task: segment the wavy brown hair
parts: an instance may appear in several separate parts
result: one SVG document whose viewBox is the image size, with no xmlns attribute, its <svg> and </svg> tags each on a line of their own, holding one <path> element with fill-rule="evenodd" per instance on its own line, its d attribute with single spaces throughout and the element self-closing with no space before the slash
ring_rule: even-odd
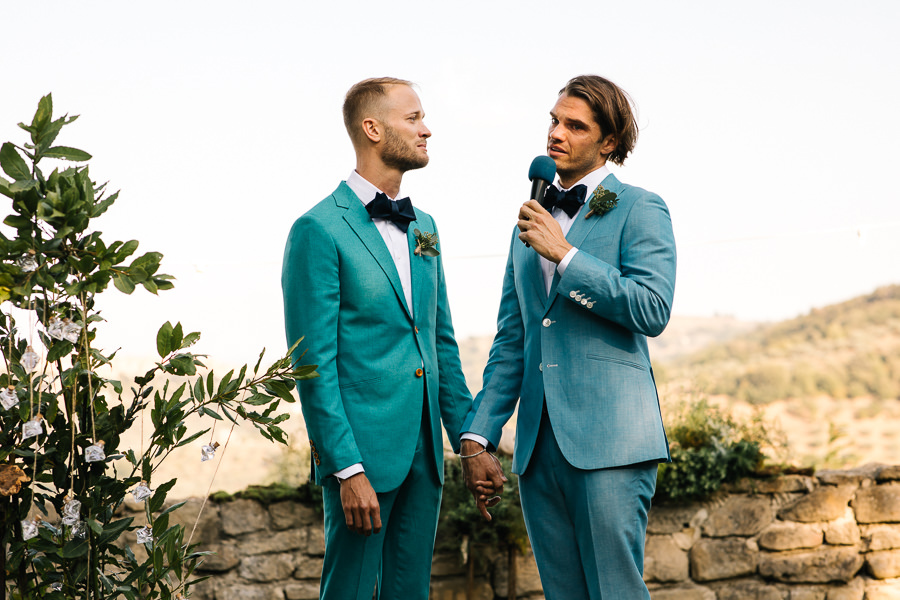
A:
<svg viewBox="0 0 900 600">
<path fill-rule="evenodd" d="M 621 166 L 635 146 L 638 135 L 638 127 L 634 116 L 633 101 L 627 93 L 611 81 L 596 75 L 581 75 L 571 79 L 558 93 L 580 98 L 588 103 L 601 130 L 601 141 L 608 135 L 612 134 L 616 141 L 616 147 L 606 159 Z"/>
</svg>

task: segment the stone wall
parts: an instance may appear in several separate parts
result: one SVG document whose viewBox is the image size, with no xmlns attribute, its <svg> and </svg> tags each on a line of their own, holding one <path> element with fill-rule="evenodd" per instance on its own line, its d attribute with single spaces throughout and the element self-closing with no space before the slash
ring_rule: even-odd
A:
<svg viewBox="0 0 900 600">
<path fill-rule="evenodd" d="M 822 472 L 813 477 L 786 476 L 771 480 L 747 480 L 707 502 L 683 506 L 660 506 L 652 508 L 648 530 L 645 575 L 653 600 L 877 600 L 900 599 L 900 467 L 869 466 L 857 470 Z M 318 598 L 318 580 L 324 549 L 321 516 L 312 507 L 293 502 L 278 502 L 265 506 L 253 500 L 236 500 L 219 504 L 208 502 L 193 539 L 216 553 L 206 559 L 200 574 L 213 576 L 193 589 L 196 600 L 304 600 Z M 465 600 L 466 569 L 459 551 L 434 555 L 431 598 L 435 600 Z M 475 599 L 482 600 L 508 597 L 507 554 L 488 553 L 475 570 Z M 517 558 L 517 597 L 532 600 L 543 598 L 533 558 L 530 554 Z M 189 534 L 201 503 L 195 498 L 174 514 L 174 520 L 185 524 Z"/>
</svg>

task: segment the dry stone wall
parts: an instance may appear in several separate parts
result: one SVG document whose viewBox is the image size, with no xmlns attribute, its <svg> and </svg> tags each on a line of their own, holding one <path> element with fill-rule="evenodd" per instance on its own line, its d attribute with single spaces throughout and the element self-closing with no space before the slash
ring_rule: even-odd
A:
<svg viewBox="0 0 900 600">
<path fill-rule="evenodd" d="M 900 467 L 870 466 L 855 470 L 822 472 L 813 477 L 785 476 L 770 480 L 747 480 L 707 502 L 680 506 L 656 506 L 650 511 L 644 576 L 655 600 L 900 600 Z M 277 502 L 266 506 L 252 499 L 219 503 L 207 502 L 193 538 L 213 553 L 204 563 L 199 574 L 213 576 L 193 589 L 195 600 L 310 600 L 318 598 L 319 578 L 324 551 L 322 517 L 313 507 L 294 502 Z M 460 553 L 436 553 L 433 563 L 431 596 L 432 600 L 465 600 L 467 572 Z M 508 597 L 509 579 L 507 553 L 488 552 L 475 571 L 474 599 L 489 600 Z M 532 600 L 543 598 L 537 570 L 531 553 L 516 560 L 517 597 Z M 194 498 L 172 515 L 191 531 L 202 501 Z M 141 518 L 138 505 L 133 507 L 136 517 Z"/>
</svg>

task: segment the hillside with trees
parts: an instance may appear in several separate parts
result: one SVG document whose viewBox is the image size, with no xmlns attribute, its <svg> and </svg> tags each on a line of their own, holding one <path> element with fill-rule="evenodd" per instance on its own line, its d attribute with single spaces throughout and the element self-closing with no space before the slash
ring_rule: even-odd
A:
<svg viewBox="0 0 900 600">
<path fill-rule="evenodd" d="M 721 343 L 715 343 L 697 352 L 662 364 L 659 372 L 667 382 L 690 381 L 693 389 L 701 393 L 724 396 L 757 405 L 788 398 L 809 398 L 825 396 L 837 399 L 865 397 L 880 399 L 900 398 L 900 284 L 877 289 L 873 293 L 844 302 L 813 310 L 809 314 L 775 324 L 765 325 Z"/>
</svg>

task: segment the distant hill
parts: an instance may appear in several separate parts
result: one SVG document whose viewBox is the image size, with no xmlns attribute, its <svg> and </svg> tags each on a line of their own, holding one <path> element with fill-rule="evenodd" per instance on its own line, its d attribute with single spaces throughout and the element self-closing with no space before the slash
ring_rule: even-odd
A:
<svg viewBox="0 0 900 600">
<path fill-rule="evenodd" d="M 781 399 L 822 397 L 840 398 L 869 397 L 884 399 L 900 397 L 900 284 L 877 289 L 873 293 L 841 303 L 813 310 L 809 314 L 776 324 L 764 325 L 724 342 L 712 344 L 705 349 L 668 361 L 662 370 L 667 381 L 691 381 L 694 388 L 709 394 L 723 395 L 754 404 L 762 404 Z"/>
</svg>

